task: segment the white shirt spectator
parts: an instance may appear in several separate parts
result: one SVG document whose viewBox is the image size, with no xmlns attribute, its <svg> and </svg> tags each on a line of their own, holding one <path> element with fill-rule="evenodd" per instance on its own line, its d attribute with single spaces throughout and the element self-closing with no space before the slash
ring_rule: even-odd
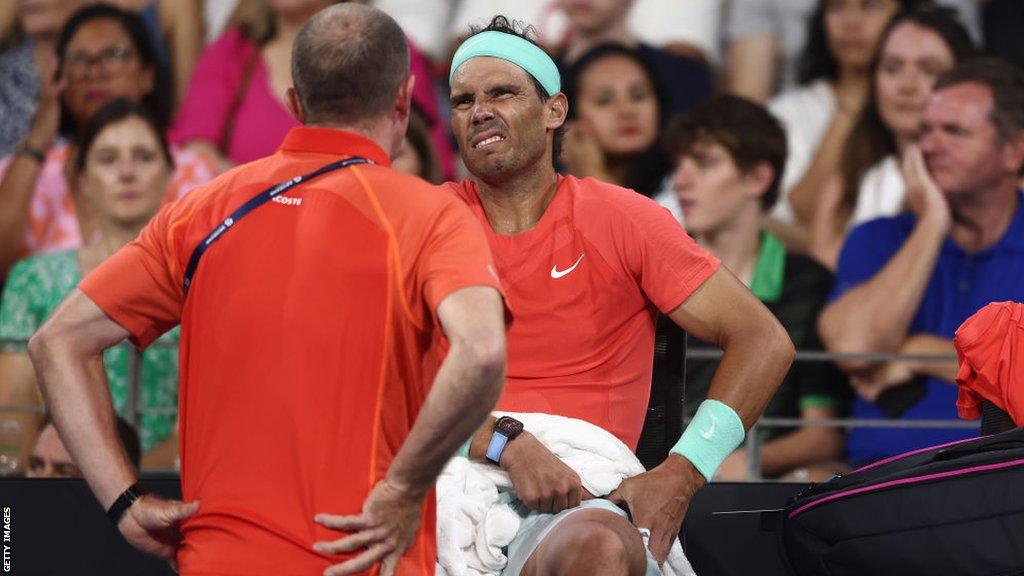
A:
<svg viewBox="0 0 1024 576">
<path fill-rule="evenodd" d="M 817 6 L 819 0 L 731 0 L 722 30 L 726 42 L 757 36 L 774 35 L 779 41 L 776 72 L 776 90 L 782 92 L 797 85 L 799 59 L 806 43 L 809 19 Z M 976 43 L 981 41 L 980 15 L 977 0 L 937 0 L 937 4 L 956 9 L 962 22 Z"/>
<path fill-rule="evenodd" d="M 893 216 L 902 212 L 905 189 L 905 184 L 900 170 L 899 161 L 896 156 L 889 156 L 879 162 L 868 171 L 862 179 L 859 188 L 857 201 L 847 229 L 867 221 L 882 217 Z"/>
<path fill-rule="evenodd" d="M 771 213 L 774 218 L 786 223 L 794 223 L 795 216 L 788 200 L 789 192 L 801 179 L 810 167 L 817 149 L 837 111 L 837 103 L 835 95 L 828 81 L 821 79 L 781 94 L 768 104 L 768 109 L 781 123 L 786 133 L 788 150 L 788 156 L 780 188 L 780 197 Z"/>
<path fill-rule="evenodd" d="M 448 56 L 450 39 L 448 26 L 456 9 L 457 0 L 373 0 L 372 5 L 394 18 L 406 34 L 423 54 L 435 62 L 444 61 Z M 476 0 L 472 4 L 489 4 L 486 2 Z"/>
</svg>

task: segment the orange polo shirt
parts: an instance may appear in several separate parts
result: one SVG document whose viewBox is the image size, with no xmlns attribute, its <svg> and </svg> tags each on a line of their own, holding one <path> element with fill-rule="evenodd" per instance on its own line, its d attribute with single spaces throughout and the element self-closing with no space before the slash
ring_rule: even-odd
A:
<svg viewBox="0 0 1024 576">
<path fill-rule="evenodd" d="M 512 237 L 494 233 L 472 180 L 444 185 L 467 203 L 486 234 L 509 304 L 516 315 L 507 335 L 507 382 L 497 409 L 518 412 L 541 412 L 577 418 L 601 426 L 635 450 L 641 433 L 650 395 L 657 312 L 671 313 L 718 269 L 719 260 L 695 243 L 666 209 L 638 193 L 592 179 L 559 176 L 555 195 L 536 227 Z"/>
<path fill-rule="evenodd" d="M 313 551 L 313 542 L 342 537 L 312 522 L 316 513 L 357 514 L 372 486 L 382 477 L 413 424 L 440 364 L 442 340 L 436 306 L 453 291 L 476 284 L 499 288 L 483 232 L 463 203 L 415 178 L 391 171 L 386 153 L 366 138 L 339 131 L 299 126 L 291 131 L 276 154 L 232 170 L 161 211 L 135 240 L 82 281 L 79 288 L 144 347 L 180 321 L 180 431 L 183 500 L 202 502 L 198 513 L 182 525 L 184 541 L 177 557 L 181 574 L 189 576 L 314 575 L 352 555 L 330 556 Z M 183 273 L 194 248 L 228 215 L 262 190 L 350 155 L 364 156 L 377 164 L 345 168 L 300 185 L 237 221 L 202 257 L 187 297 L 183 297 Z M 425 576 L 435 573 L 434 501 L 428 497 L 418 538 L 401 563 L 399 574 Z"/>
</svg>

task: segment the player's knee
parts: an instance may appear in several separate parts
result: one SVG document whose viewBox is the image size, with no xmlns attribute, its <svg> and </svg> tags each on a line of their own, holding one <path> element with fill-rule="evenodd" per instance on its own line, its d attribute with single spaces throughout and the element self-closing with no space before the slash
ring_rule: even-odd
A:
<svg viewBox="0 0 1024 576">
<path fill-rule="evenodd" d="M 551 567 L 556 569 L 546 573 L 562 576 L 572 576 L 585 574 L 598 576 L 605 575 L 617 575 L 642 576 L 646 569 L 646 559 L 642 542 L 635 528 L 624 519 L 612 517 L 598 521 L 581 522 L 560 535 L 557 550 L 552 550 L 549 558 L 554 557 Z"/>
</svg>

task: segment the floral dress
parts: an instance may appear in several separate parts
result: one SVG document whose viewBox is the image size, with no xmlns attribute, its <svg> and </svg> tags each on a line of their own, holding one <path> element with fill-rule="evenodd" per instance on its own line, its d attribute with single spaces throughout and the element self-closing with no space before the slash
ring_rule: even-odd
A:
<svg viewBox="0 0 1024 576">
<path fill-rule="evenodd" d="M 3 342 L 0 351 L 27 353 L 26 340 L 32 336 L 61 301 L 81 280 L 76 251 L 71 250 L 29 257 L 17 263 L 7 278 L 0 307 L 0 339 L 22 340 L 22 342 Z M 178 343 L 179 329 L 175 328 L 162 336 L 142 353 L 141 376 L 137 404 L 141 413 L 139 435 L 144 453 L 171 435 L 175 428 L 178 393 Z M 126 342 L 104 351 L 104 363 L 114 408 L 118 415 L 127 417 L 128 375 L 132 347 Z"/>
</svg>

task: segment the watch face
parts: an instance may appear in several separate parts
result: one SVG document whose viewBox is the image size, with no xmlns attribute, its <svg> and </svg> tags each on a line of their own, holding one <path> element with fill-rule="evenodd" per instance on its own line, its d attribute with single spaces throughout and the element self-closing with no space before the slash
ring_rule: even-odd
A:
<svg viewBox="0 0 1024 576">
<path fill-rule="evenodd" d="M 524 427 L 523 423 L 511 417 L 505 416 L 497 421 L 494 429 L 510 439 L 514 438 L 522 432 Z"/>
</svg>

